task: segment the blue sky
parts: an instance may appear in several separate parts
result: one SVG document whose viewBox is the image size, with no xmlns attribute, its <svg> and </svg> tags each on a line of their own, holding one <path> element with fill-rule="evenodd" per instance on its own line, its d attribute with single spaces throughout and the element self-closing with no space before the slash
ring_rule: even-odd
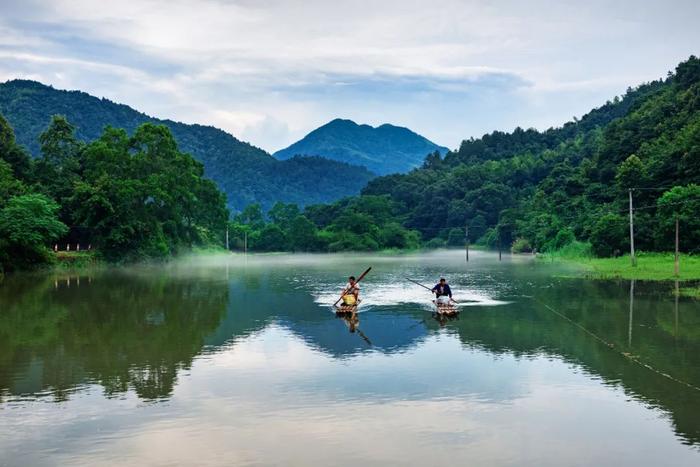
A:
<svg viewBox="0 0 700 467">
<path fill-rule="evenodd" d="M 544 128 L 561 124 L 624 92 L 628 86 L 659 78 L 690 54 L 700 54 L 700 1 L 481 1 L 447 0 L 418 1 L 220 0 L 122 0 L 118 2 L 75 0 L 0 0 L 0 81 L 16 78 L 34 79 L 64 89 L 78 89 L 128 105 L 158 117 L 216 126 L 269 151 L 281 149 L 336 116 L 375 125 L 387 122 L 411 128 L 438 143 L 455 149 L 462 139 L 494 130 L 511 130 L 516 126 Z"/>
</svg>

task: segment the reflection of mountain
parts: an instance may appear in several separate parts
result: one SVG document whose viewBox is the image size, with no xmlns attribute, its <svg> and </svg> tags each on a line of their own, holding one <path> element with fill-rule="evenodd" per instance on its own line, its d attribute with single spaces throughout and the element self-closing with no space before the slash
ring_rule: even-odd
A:
<svg viewBox="0 0 700 467">
<path fill-rule="evenodd" d="M 700 392 L 661 375 L 665 373 L 696 386 L 700 386 L 700 335 L 700 316 L 697 312 L 697 305 L 690 301 L 681 301 L 678 310 L 678 326 L 672 300 L 652 284 L 637 284 L 637 295 L 631 315 L 628 298 L 628 282 L 592 281 L 563 281 L 556 286 L 540 289 L 533 293 L 541 303 L 545 303 L 614 347 L 610 348 L 565 319 L 535 301 L 525 301 L 491 310 L 475 308 L 460 320 L 448 323 L 448 327 L 456 331 L 464 345 L 479 348 L 495 354 L 510 353 L 517 355 L 549 354 L 580 365 L 592 374 L 602 377 L 606 384 L 621 384 L 625 390 L 653 406 L 659 407 L 670 413 L 679 436 L 693 443 L 700 443 L 700 425 L 696 419 L 700 409 Z M 655 371 L 631 361 L 622 354 L 628 353 Z"/>
<path fill-rule="evenodd" d="M 206 342 L 208 346 L 218 347 L 228 341 L 243 338 L 274 323 L 290 330 L 313 347 L 337 358 L 349 356 L 368 349 L 369 345 L 362 337 L 359 332 L 351 333 L 342 320 L 337 319 L 329 307 L 317 304 L 311 295 L 294 290 L 280 290 L 269 277 L 256 277 L 255 278 L 233 283 L 229 286 L 230 301 L 228 313 L 214 333 L 207 337 Z M 426 327 L 420 322 L 424 316 L 422 311 L 414 307 L 413 313 L 409 314 L 406 307 L 387 307 L 359 313 L 359 321 L 358 329 L 370 339 L 373 349 L 386 352 L 391 352 L 414 346 L 420 338 L 426 335 Z"/>
<path fill-rule="evenodd" d="M 103 386 L 108 397 L 132 389 L 143 399 L 167 398 L 172 392 L 179 369 L 188 368 L 203 346 L 203 336 L 215 329 L 221 318 L 228 300 L 226 286 L 160 277 L 154 278 L 102 273 L 97 275 L 57 279 L 44 278 L 37 284 L 20 277 L 9 280 L 0 289 L 0 302 L 3 306 L 0 328 L 0 396 L 4 392 L 14 395 L 40 393 L 48 390 L 59 400 L 65 400 L 70 392 L 85 383 L 97 383 Z"/>
</svg>

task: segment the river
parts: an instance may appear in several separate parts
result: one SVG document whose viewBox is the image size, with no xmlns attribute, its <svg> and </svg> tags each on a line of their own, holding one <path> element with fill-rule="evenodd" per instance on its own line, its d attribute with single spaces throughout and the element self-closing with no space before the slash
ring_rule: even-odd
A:
<svg viewBox="0 0 700 467">
<path fill-rule="evenodd" d="M 413 255 L 268 255 L 195 257 L 166 264 L 97 269 L 80 273 L 39 273 L 8 276 L 0 286 L 0 466 L 282 465 L 317 466 L 453 465 L 530 466 L 597 465 L 624 466 L 700 466 L 700 300 L 673 296 L 673 283 L 583 280 L 565 267 L 522 257 L 472 251 L 469 262 L 457 250 Z M 429 293 L 404 278 L 432 285 L 441 275 L 447 278 L 460 305 L 457 320 L 433 317 Z M 363 300 L 356 318 L 338 318 L 330 306 L 350 274 L 358 275 L 370 265 L 373 269 L 361 283 Z"/>
</svg>

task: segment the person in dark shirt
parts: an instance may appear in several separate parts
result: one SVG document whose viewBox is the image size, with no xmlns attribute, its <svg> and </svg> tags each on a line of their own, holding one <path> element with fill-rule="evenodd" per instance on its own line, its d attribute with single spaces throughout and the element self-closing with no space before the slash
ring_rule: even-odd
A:
<svg viewBox="0 0 700 467">
<path fill-rule="evenodd" d="M 441 278 L 437 284 L 430 290 L 436 295 L 437 302 L 446 304 L 452 301 L 452 293 L 450 287 L 447 283 L 445 278 Z"/>
</svg>

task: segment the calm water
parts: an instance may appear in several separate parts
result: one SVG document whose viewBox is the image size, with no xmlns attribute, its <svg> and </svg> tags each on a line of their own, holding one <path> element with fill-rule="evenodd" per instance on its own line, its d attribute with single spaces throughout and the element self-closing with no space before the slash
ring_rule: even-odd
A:
<svg viewBox="0 0 700 467">
<path fill-rule="evenodd" d="M 468 265 L 459 251 L 406 257 L 286 256 L 211 258 L 174 264 L 71 275 L 13 276 L 0 285 L 0 466 L 79 465 L 92 466 L 147 465 L 423 465 L 650 465 L 698 466 L 700 458 L 700 301 L 673 297 L 671 285 L 636 281 L 630 301 L 630 281 L 593 281 L 565 278 L 567 271 L 526 258 L 497 257 L 486 253 L 473 254 Z M 430 294 L 403 279 L 409 277 L 429 283 L 444 274 L 450 280 L 456 298 L 466 302 L 458 319 L 440 322 L 431 315 Z M 374 268 L 363 284 L 364 300 L 356 321 L 337 318 L 329 307 L 348 274 L 358 274 L 371 264 Z"/>
</svg>

